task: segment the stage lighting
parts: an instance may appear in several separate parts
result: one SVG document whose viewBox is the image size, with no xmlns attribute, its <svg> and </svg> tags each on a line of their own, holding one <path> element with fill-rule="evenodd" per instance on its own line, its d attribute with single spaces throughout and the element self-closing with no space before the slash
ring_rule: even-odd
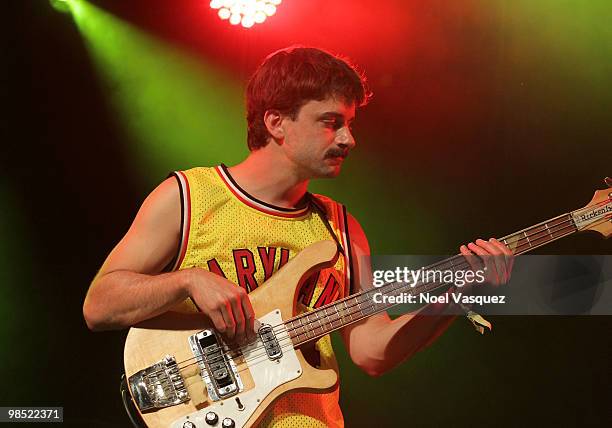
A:
<svg viewBox="0 0 612 428">
<path fill-rule="evenodd" d="M 241 24 L 244 28 L 249 28 L 256 24 L 261 24 L 269 17 L 276 13 L 277 6 L 281 4 L 282 0 L 210 0 L 210 8 L 218 10 L 218 16 L 223 20 L 229 20 L 230 24 L 235 25 Z"/>
<path fill-rule="evenodd" d="M 61 12 L 68 13 L 70 12 L 70 5 L 68 1 L 69 0 L 50 0 L 50 3 L 52 7 L 56 10 Z"/>
</svg>

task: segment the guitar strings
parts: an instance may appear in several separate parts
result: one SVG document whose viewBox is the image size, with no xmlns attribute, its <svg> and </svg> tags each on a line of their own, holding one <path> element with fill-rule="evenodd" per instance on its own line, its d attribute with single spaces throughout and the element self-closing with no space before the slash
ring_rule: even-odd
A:
<svg viewBox="0 0 612 428">
<path fill-rule="evenodd" d="M 542 230 L 527 234 L 523 232 L 523 236 L 518 236 L 521 232 L 517 232 L 501 239 L 506 241 L 509 246 L 519 243 L 515 250 L 519 250 L 514 254 L 519 254 L 523 251 L 518 248 L 524 246 L 530 249 L 539 246 L 536 242 L 535 245 L 530 242 L 529 238 L 527 244 L 528 245 L 520 244 L 520 241 L 524 239 L 533 237 L 542 234 L 546 235 L 547 231 L 552 236 L 553 231 L 556 233 L 565 228 L 560 228 L 558 227 L 568 223 L 573 223 L 572 219 L 567 213 L 543 222 L 539 224 L 526 229 L 525 230 L 534 229 L 543 224 L 549 223 L 568 215 L 568 219 L 560 223 L 555 224 L 552 229 Z M 286 321 L 288 322 L 293 321 L 298 321 L 307 316 L 311 315 L 312 311 L 300 314 Z M 458 255 L 439 263 L 442 264 L 449 261 L 453 264 L 452 260 L 462 256 Z M 286 323 L 271 327 L 277 332 L 279 327 L 284 327 Z M 576 210 L 575 213 L 591 210 L 591 207 Z M 610 199 L 597 203 L 596 206 L 600 206 L 606 204 Z M 287 330 L 291 331 L 303 327 L 303 325 L 296 327 L 292 327 Z M 237 351 L 239 348 L 228 348 L 229 352 Z M 507 242 L 514 237 L 519 237 L 515 241 Z M 325 306 L 330 306 L 340 301 L 337 301 Z M 348 297 L 349 298 L 356 297 L 356 294 Z M 540 237 L 534 239 L 537 241 Z M 183 361 L 187 362 L 188 360 Z"/>
<path fill-rule="evenodd" d="M 280 345 L 282 342 L 281 350 L 287 350 L 316 339 L 324 335 L 325 334 L 315 334 L 312 338 L 308 338 L 304 342 L 295 343 L 290 335 L 288 335 L 278 340 Z M 249 355 L 249 357 L 244 359 L 247 366 L 237 370 L 238 373 L 245 371 L 262 362 L 268 361 L 267 355 L 265 352 L 254 355 Z M 392 290 L 386 294 L 391 294 L 392 292 L 399 291 L 408 286 L 400 282 L 387 284 Z M 204 358 L 198 357 L 190 358 L 195 361 L 185 366 L 181 367 L 180 371 L 185 369 L 204 360 Z M 444 286 L 444 284 L 437 283 L 431 282 L 423 283 L 424 286 L 433 285 L 435 287 L 428 287 L 429 291 Z M 356 310 L 358 311 L 350 312 L 348 316 L 350 317 L 354 314 L 363 314 L 362 309 Z M 350 321 L 350 323 L 358 322 L 366 317 L 358 317 Z M 378 311 L 381 312 L 389 307 L 382 304 Z M 358 297 L 364 297 L 373 290 L 369 290 Z M 348 308 L 356 308 L 359 304 L 348 306 Z M 211 361 L 211 362 L 218 361 L 220 357 Z M 375 307 L 377 305 L 373 303 L 369 306 Z M 345 326 L 344 324 L 335 329 L 338 329 Z M 468 264 L 464 263 L 467 268 Z"/>
<path fill-rule="evenodd" d="M 375 308 L 375 312 L 363 316 L 363 310 L 359 309 L 348 314 L 351 318 L 353 314 L 362 315 L 351 320 L 349 324 L 352 323 L 357 322 L 375 313 L 383 311 L 394 305 L 382 305 L 376 308 L 377 305 L 371 300 L 367 299 L 366 300 L 372 302 L 367 308 Z M 329 333 L 345 326 L 347 324 L 342 324 L 324 333 L 315 334 L 312 338 L 307 336 L 306 340 L 296 343 L 289 335 L 282 340 L 292 339 L 289 347 L 298 347 L 303 344 L 309 342 Z M 426 287 L 428 292 L 447 285 L 431 281 L 432 282 L 420 283 L 421 289 Z M 400 291 L 408 286 L 402 283 L 393 283 L 392 288 L 387 294 Z M 359 297 L 366 297 L 364 296 L 373 290 L 369 290 Z M 568 234 L 573 233 L 573 231 L 569 231 L 562 236 L 567 236 Z M 360 301 L 355 305 L 349 306 L 351 307 L 360 306 Z M 463 267 L 468 267 L 469 263 L 463 263 Z M 259 355 L 262 356 L 266 359 L 266 354 L 264 353 Z M 246 359 L 246 361 L 251 361 L 250 359 Z M 283 347 L 283 349 L 287 349 L 287 347 Z M 258 356 L 252 359 L 255 360 Z M 459 257 L 463 257 L 460 254 Z M 335 321 L 331 321 L 332 324 Z"/>
<path fill-rule="evenodd" d="M 278 340 L 279 344 L 283 342 L 290 342 L 280 346 L 281 350 L 286 350 L 298 347 L 303 344 L 317 339 L 323 336 L 348 325 L 357 322 L 370 316 L 375 313 L 379 313 L 394 305 L 382 305 L 374 312 L 363 317 L 363 312 L 360 308 L 355 312 L 349 313 L 349 317 L 356 313 L 362 315 L 362 316 L 352 320 L 349 323 L 341 325 L 331 330 L 324 333 L 316 334 L 311 338 L 308 338 L 304 341 L 296 343 L 294 341 L 290 334 Z M 244 359 L 246 366 L 235 371 L 238 373 L 251 369 L 253 366 L 262 362 L 268 361 L 267 353 L 264 352 L 257 355 L 251 355 L 247 358 Z M 437 283 L 432 281 L 433 282 L 421 283 L 422 288 L 427 288 L 427 291 L 431 291 L 444 286 L 448 284 Z M 387 284 L 392 289 L 391 292 L 399 291 L 407 286 L 406 284 L 399 282 Z M 186 368 L 198 363 L 204 359 L 195 357 L 188 360 L 198 360 L 179 369 L 179 370 L 183 370 Z M 575 231 L 571 230 L 555 238 L 555 240 L 573 233 Z M 373 291 L 371 288 L 357 297 L 363 297 Z M 469 265 L 466 261 L 461 264 L 468 268 Z M 359 305 L 359 301 L 356 305 L 352 305 L 347 308 L 353 308 Z M 516 254 L 520 254 L 524 250 L 518 250 Z M 376 304 L 372 302 L 371 306 L 376 308 Z M 525 250 L 532 248 L 525 245 Z M 461 255 L 457 255 L 456 257 L 464 257 Z M 288 333 L 291 329 L 287 329 Z M 558 229 L 557 232 L 563 229 Z M 434 287 L 427 287 L 431 285 Z"/>
<path fill-rule="evenodd" d="M 294 348 L 300 345 L 316 339 L 324 335 L 321 332 L 320 334 L 316 334 L 311 338 L 307 338 L 304 342 L 295 343 L 291 335 L 287 335 L 278 340 L 279 344 L 282 343 L 281 350 L 286 350 Z M 266 352 L 253 355 L 249 355 L 249 357 L 244 359 L 244 362 L 249 364 L 247 366 L 237 370 L 237 373 L 248 370 L 258 363 L 268 361 L 267 354 Z M 392 290 L 386 294 L 406 288 L 407 284 L 399 283 L 391 283 L 386 285 Z M 198 357 L 194 357 L 189 360 L 197 360 L 189 364 L 180 368 L 181 371 L 204 360 L 204 358 Z M 427 282 L 422 285 L 434 285 L 434 287 L 429 287 L 429 291 L 444 286 L 444 284 L 431 282 Z M 348 316 L 350 317 L 354 314 L 359 314 L 363 315 L 363 311 L 360 307 L 357 311 L 348 312 Z M 351 320 L 350 324 L 357 322 L 366 317 L 362 316 Z M 374 290 L 369 290 L 356 297 L 367 297 L 365 296 Z M 382 304 L 377 312 L 381 312 L 389 307 Z M 347 306 L 347 309 L 356 307 L 360 305 L 359 301 L 356 305 Z M 376 305 L 370 300 L 372 302 L 371 307 L 376 307 Z M 336 329 L 343 327 L 347 324 L 336 327 Z M 218 361 L 221 356 L 216 359 L 211 360 L 214 361 Z M 467 262 L 463 263 L 466 267 L 468 266 Z M 299 315 L 308 315 L 308 313 Z M 227 350 L 231 352 L 231 348 Z M 284 343 L 288 341 L 290 343 Z M 255 348 L 256 351 L 259 348 Z"/>
<path fill-rule="evenodd" d="M 278 340 L 281 344 L 281 349 L 284 350 L 294 348 L 323 336 L 330 332 L 316 334 L 312 337 L 307 337 L 305 341 L 295 343 L 291 335 L 287 335 Z M 239 373 L 248 369 L 261 362 L 268 361 L 267 355 L 265 352 L 254 355 L 249 355 L 249 357 L 244 359 L 245 363 L 248 363 L 248 366 L 236 371 Z M 335 330 L 366 318 L 363 314 L 363 310 L 359 308 L 355 311 L 348 312 L 348 317 L 352 317 L 352 315 L 363 315 L 350 320 L 350 323 L 338 326 Z M 403 283 L 398 282 L 396 283 L 390 283 L 386 285 L 390 290 L 386 290 L 388 295 L 409 286 Z M 422 283 L 422 285 L 429 286 L 433 285 L 433 287 L 425 287 L 430 291 L 445 285 L 439 283 L 433 282 Z M 181 368 L 181 370 L 203 361 L 205 359 L 198 357 L 194 357 L 189 360 L 198 360 L 190 364 Z M 353 297 L 368 297 L 366 295 L 377 289 L 371 289 L 357 296 L 350 296 Z M 351 309 L 360 306 L 360 301 L 356 304 L 347 306 L 347 309 Z M 390 306 L 381 305 L 377 312 L 381 312 Z M 372 300 L 368 300 L 372 303 L 368 306 L 376 308 L 376 304 Z M 307 315 L 310 313 L 300 314 L 301 315 Z M 468 264 L 463 263 L 467 268 Z"/>
<path fill-rule="evenodd" d="M 304 341 L 295 343 L 290 335 L 288 335 L 278 340 L 279 344 L 283 343 L 280 349 L 285 350 L 297 347 L 305 343 L 317 339 L 325 334 L 316 334 L 312 338 L 308 338 Z M 263 352 L 255 355 L 248 355 L 250 356 L 243 361 L 249 365 L 236 371 L 239 373 L 250 368 L 257 364 L 268 360 L 267 353 Z M 180 366 L 179 372 L 204 360 L 202 357 L 194 357 L 181 363 L 183 363 L 191 360 L 197 360 L 187 365 Z M 400 283 L 394 283 L 392 284 L 388 284 L 393 286 L 392 292 L 400 290 L 407 285 Z M 443 286 L 443 284 L 430 282 L 423 285 L 434 285 L 434 287 L 430 287 L 429 290 L 430 291 Z M 366 317 L 359 317 L 350 321 L 350 323 L 357 322 Z M 389 307 L 381 305 L 379 312 L 385 310 Z M 349 318 L 353 314 L 361 313 L 361 310 L 349 313 Z M 209 361 L 209 364 L 218 360 L 224 356 Z M 161 373 L 164 370 L 159 370 L 153 374 Z M 344 325 L 340 325 L 337 329 L 344 327 Z M 353 305 L 348 308 L 354 307 L 359 305 Z M 365 296 L 365 293 L 359 297 Z M 232 350 L 226 348 L 226 350 L 230 351 Z M 290 343 L 285 344 L 288 340 Z M 373 290 L 368 290 L 369 292 Z"/>
<path fill-rule="evenodd" d="M 194 357 L 180 362 L 176 365 L 179 366 L 179 370 L 182 370 L 186 367 L 188 367 L 202 360 L 200 357 Z M 306 337 L 306 340 L 294 343 L 292 339 L 288 347 L 283 344 L 281 349 L 288 349 L 294 346 L 298 346 L 304 343 L 314 340 L 324 334 L 316 334 L 312 337 Z M 361 311 L 361 309 L 354 311 L 347 311 L 360 305 L 363 302 L 357 302 L 356 304 L 350 305 L 346 305 L 345 310 L 345 316 L 350 318 Z M 402 283 L 386 284 L 387 288 L 385 291 L 389 293 L 395 292 L 406 286 Z M 249 358 L 245 358 L 245 362 L 257 362 L 255 361 L 263 356 L 265 361 L 267 358 L 267 352 L 249 355 Z M 240 350 L 233 348 L 224 345 L 224 350 L 229 353 L 233 353 L 235 358 L 236 356 L 235 352 Z M 373 290 L 369 290 L 361 294 L 349 296 L 349 298 L 355 298 L 353 297 L 361 298 L 365 297 Z M 290 319 L 287 322 L 310 315 L 313 312 L 306 312 Z M 431 282 L 430 282 L 428 283 L 423 283 L 425 286 L 433 284 L 437 286 L 430 289 L 432 290 L 443 285 Z M 291 339 L 291 335 L 290 334 L 279 340 L 284 342 Z M 528 243 L 522 245 L 516 246 L 520 253 L 519 247 L 522 246 L 526 249 L 530 248 Z M 197 362 L 192 363 L 185 367 L 183 363 L 197 359 Z M 255 351 L 265 349 L 265 346 L 260 346 L 253 349 Z M 220 356 L 215 359 L 212 359 L 209 363 L 215 362 L 224 357 Z M 304 326 L 300 326 L 287 329 L 288 332 Z M 364 318 L 358 318 L 350 321 L 351 323 L 359 321 Z M 282 324 L 273 327 L 278 331 L 278 327 L 283 327 L 286 325 Z M 556 233 L 560 232 L 562 230 L 557 227 L 554 232 Z M 463 258 L 462 254 L 452 257 L 455 258 Z M 163 369 L 152 373 L 154 375 L 163 371 Z M 381 311 L 387 308 L 389 306 L 382 306 Z M 571 231 L 567 232 L 562 236 L 574 232 L 570 230 Z M 343 327 L 345 325 L 342 325 L 337 328 Z M 337 301 L 332 303 L 338 303 Z"/>
<path fill-rule="evenodd" d="M 569 214 L 563 214 L 559 216 L 526 229 L 525 231 L 534 229 L 543 224 L 549 223 L 568 215 L 568 219 L 556 224 L 545 230 L 536 231 L 528 234 L 524 232 L 522 236 L 517 236 L 522 232 L 517 232 L 499 240 L 506 240 L 506 245 L 511 246 L 518 243 L 515 248 L 515 255 L 522 254 L 526 250 L 536 248 L 544 244 L 561 238 L 575 231 L 571 230 L 557 237 L 539 244 L 537 242 L 541 237 L 535 238 L 532 243 L 530 239 L 527 239 L 527 243 L 520 243 L 520 241 L 542 234 L 549 234 L 558 233 L 567 228 L 575 227 L 574 221 Z M 293 317 L 281 324 L 273 326 L 272 329 L 277 333 L 284 329 L 288 332 L 287 336 L 277 341 L 282 342 L 290 340 L 289 346 L 281 345 L 281 349 L 287 349 L 298 346 L 316 339 L 345 326 L 364 319 L 365 317 L 358 318 L 324 333 L 316 334 L 312 337 L 306 337 L 306 340 L 295 343 L 290 333 L 299 328 L 306 327 L 303 325 L 287 328 L 286 324 L 306 317 L 312 314 L 314 311 L 308 311 Z M 356 300 L 369 294 L 372 290 L 367 291 L 346 297 L 346 298 L 336 301 L 317 309 L 317 312 L 324 310 L 342 301 L 354 298 Z M 177 363 L 178 370 L 182 370 L 200 361 L 200 357 L 193 357 Z M 390 283 L 380 288 L 389 287 L 386 291 L 393 292 L 397 291 L 406 285 L 402 283 Z M 252 362 L 264 356 L 264 362 L 267 358 L 267 352 L 263 352 L 255 355 L 251 354 L 249 357 L 244 359 L 245 362 Z M 345 305 L 345 316 L 352 318 L 352 315 L 363 311 L 361 309 L 347 313 L 346 310 L 359 306 L 362 302 L 358 302 L 350 306 Z M 234 353 L 234 358 L 238 356 L 242 356 L 241 348 L 232 348 L 226 345 L 223 349 L 231 354 Z M 432 267 L 446 264 L 454 259 L 465 258 L 460 254 L 432 265 Z M 437 285 L 429 291 L 434 290 L 447 284 L 437 284 L 430 282 L 420 284 L 421 287 L 431 284 Z M 592 210 L 592 206 L 574 211 L 574 213 L 582 212 Z M 596 206 L 601 206 L 608 203 L 610 199 L 597 203 Z M 253 351 L 265 350 L 265 345 L 254 348 Z M 199 360 L 186 366 L 183 364 L 193 360 Z M 224 356 L 222 356 L 210 361 L 209 363 L 217 361 Z M 163 371 L 163 369 L 150 373 L 153 375 Z M 383 306 L 380 312 L 394 305 L 389 306 Z M 518 237 L 514 242 L 507 242 L 514 237 Z M 341 320 L 342 316 L 337 319 L 330 322 L 332 323 Z M 469 266 L 466 262 L 461 262 L 467 267 Z M 320 319 L 316 319 L 319 323 L 322 327 Z M 298 337 L 305 333 L 296 335 Z M 606 215 L 605 219 L 611 216 Z M 329 314 L 324 315 L 329 318 Z"/>
<path fill-rule="evenodd" d="M 405 285 L 400 283 L 399 282 L 399 286 L 396 282 L 396 284 L 386 284 L 387 288 L 386 292 L 387 291 L 393 292 L 398 290 L 396 289 L 400 287 Z M 299 319 L 300 319 L 312 314 L 312 312 L 306 312 L 287 320 L 286 323 Z M 357 312 L 347 312 L 347 310 L 357 306 L 362 302 L 357 302 L 357 304 L 345 306 L 345 312 L 347 317 L 353 317 L 351 316 Z M 180 366 L 189 361 L 196 360 L 201 360 L 197 357 L 193 357 L 191 358 L 177 363 L 177 366 L 179 366 L 179 370 L 181 370 L 186 366 Z M 261 356 L 265 356 L 268 354 L 264 352 L 258 355 L 249 356 L 250 359 L 244 359 L 248 362 L 251 359 L 256 359 Z M 343 300 L 351 298 L 359 297 L 363 297 L 372 290 L 369 290 L 359 295 L 355 295 L 349 296 Z M 227 352 L 234 353 L 235 351 L 239 351 L 239 348 L 230 348 L 227 344 L 224 348 Z M 517 247 L 517 253 L 520 253 L 519 247 L 522 246 L 528 249 L 529 247 L 529 243 L 524 244 L 519 244 Z M 304 341 L 299 343 L 302 344 L 311 341 L 319 336 L 313 336 L 312 338 L 308 338 Z M 283 328 L 286 324 L 280 324 L 273 327 L 273 328 L 277 333 L 279 327 Z M 553 226 L 557 228 L 553 230 L 555 234 L 562 230 L 558 227 L 561 223 L 560 224 Z M 265 349 L 265 346 L 260 346 L 252 350 L 255 351 Z M 288 332 L 304 326 L 300 325 L 302 326 L 289 328 Z M 534 236 L 544 232 L 540 231 L 527 236 Z M 458 255 L 451 258 L 463 258 L 463 255 Z M 338 303 L 341 301 L 337 301 L 325 306 L 330 306 L 336 303 Z M 156 374 L 165 370 L 162 369 L 156 372 L 150 374 Z M 525 237 L 524 236 L 515 241 L 518 242 Z M 437 264 L 443 264 L 446 261 L 443 261 Z M 390 285 L 395 285 L 396 287 L 391 288 Z M 290 338 L 290 335 L 288 335 L 286 339 Z M 214 362 L 217 360 L 212 360 L 209 362 Z M 572 233 L 574 231 L 571 231 L 566 234 Z M 323 307 L 316 311 L 326 308 Z M 351 322 L 356 322 L 359 320 L 355 320 Z M 190 366 L 196 363 L 193 363 L 188 365 Z M 538 238 L 534 239 L 537 241 Z M 380 288 L 384 288 L 384 286 Z"/>
<path fill-rule="evenodd" d="M 568 219 L 560 223 L 555 224 L 552 229 L 536 231 L 536 232 L 528 234 L 523 233 L 523 236 L 518 236 L 521 232 L 520 231 L 500 239 L 506 241 L 509 246 L 519 243 L 516 247 L 515 252 L 516 255 L 521 254 L 523 251 L 519 249 L 523 245 L 527 250 L 542 245 L 536 243 L 535 245 L 530 242 L 526 244 L 520 244 L 520 240 L 542 234 L 546 235 L 548 233 L 552 236 L 553 230 L 555 234 L 568 227 L 559 228 L 559 226 L 569 223 L 573 223 L 572 217 L 568 217 Z M 312 314 L 312 310 L 298 315 L 287 320 L 285 323 L 273 326 L 274 332 L 279 332 L 278 328 L 281 328 L 285 327 L 286 323 L 299 320 Z M 569 216 L 569 212 L 526 229 L 525 230 L 534 229 L 543 224 L 549 223 L 565 216 Z M 341 301 L 360 296 L 357 294 L 331 303 L 319 309 L 324 309 Z M 461 255 L 457 255 L 436 264 L 439 265 L 450 261 L 452 265 L 452 260 L 464 257 Z M 591 207 L 587 207 L 574 211 L 574 213 L 591 210 Z M 226 349 L 230 352 L 239 351 L 241 348 L 230 348 L 229 345 Z M 598 203 L 594 206 L 601 206 L 608 203 L 610 199 Z M 305 326 L 301 325 L 300 326 L 287 329 L 289 332 Z M 507 242 L 509 240 L 517 236 L 519 238 L 512 242 Z M 190 359 L 182 361 L 178 365 L 187 362 L 195 358 L 194 357 Z M 558 239 L 566 235 L 569 233 L 564 233 L 563 235 L 554 239 Z M 347 309 L 355 305 L 344 307 Z M 545 243 L 552 242 L 547 240 Z M 535 238 L 536 241 L 541 238 Z M 263 346 L 258 349 L 264 348 Z M 351 315 L 349 312 L 349 318 Z M 253 349 L 257 350 L 258 348 Z"/>
</svg>

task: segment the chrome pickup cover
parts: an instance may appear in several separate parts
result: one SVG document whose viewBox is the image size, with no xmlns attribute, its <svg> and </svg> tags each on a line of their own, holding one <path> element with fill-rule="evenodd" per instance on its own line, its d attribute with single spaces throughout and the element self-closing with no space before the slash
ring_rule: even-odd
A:
<svg viewBox="0 0 612 428">
<path fill-rule="evenodd" d="M 276 360 L 282 357 L 282 351 L 273 329 L 270 324 L 263 324 L 258 331 L 260 338 L 264 345 L 268 358 L 272 360 Z"/>
<path fill-rule="evenodd" d="M 223 342 L 219 338 L 214 331 L 210 329 L 206 329 L 195 334 L 189 337 L 189 342 L 194 355 L 199 364 L 203 381 L 206 385 L 209 396 L 214 402 L 229 397 L 243 390 L 243 385 L 234 362 L 227 352 Z"/>
<path fill-rule="evenodd" d="M 173 406 L 188 401 L 190 397 L 178 368 L 175 357 L 167 355 L 164 359 L 155 364 L 132 375 L 128 380 L 130 390 L 138 408 L 142 411 Z"/>
</svg>

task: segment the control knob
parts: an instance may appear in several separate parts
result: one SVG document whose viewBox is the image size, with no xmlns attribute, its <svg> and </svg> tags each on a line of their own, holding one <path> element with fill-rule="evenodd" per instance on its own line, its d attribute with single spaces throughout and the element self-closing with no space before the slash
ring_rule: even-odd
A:
<svg viewBox="0 0 612 428">
<path fill-rule="evenodd" d="M 222 427 L 225 428 L 235 428 L 235 423 L 233 419 L 229 418 L 224 418 L 222 422 Z"/>
<path fill-rule="evenodd" d="M 209 425 L 215 425 L 218 421 L 218 415 L 214 412 L 211 411 L 211 412 L 206 413 L 205 418 L 205 422 Z"/>
</svg>

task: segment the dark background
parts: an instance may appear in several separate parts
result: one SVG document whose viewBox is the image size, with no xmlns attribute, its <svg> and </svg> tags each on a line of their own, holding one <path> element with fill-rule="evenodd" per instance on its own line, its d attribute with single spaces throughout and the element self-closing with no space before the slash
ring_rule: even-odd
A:
<svg viewBox="0 0 612 428">
<path fill-rule="evenodd" d="M 363 1 L 286 1 L 271 21 L 250 30 L 230 27 L 197 1 L 98 1 L 96 6 L 147 34 L 221 68 L 240 91 L 247 76 L 267 53 L 293 43 L 311 44 L 347 54 L 365 70 L 376 98 L 359 115 L 357 129 L 358 147 L 340 179 L 314 187 L 345 203 L 366 229 L 375 254 L 446 254 L 475 237 L 500 236 L 586 204 L 610 171 L 611 41 L 609 26 L 610 7 L 604 2 L 442 2 L 389 1 L 382 5 Z M 131 155 L 137 135 L 126 130 L 125 113 L 108 96 L 114 89 L 100 75 L 72 16 L 55 11 L 46 1 L 6 2 L 2 18 L 4 26 L 1 215 L 2 400 L 1 406 L 64 405 L 66 426 L 128 426 L 117 394 L 125 332 L 90 333 L 84 323 L 80 309 L 88 286 L 105 257 L 127 229 L 142 200 L 170 170 L 223 161 L 225 146 L 232 162 L 246 154 L 245 141 L 223 141 L 216 157 L 184 157 L 184 161 L 148 164 Z M 494 333 L 481 337 L 463 320 L 458 320 L 440 340 L 408 362 L 378 379 L 369 378 L 349 362 L 342 347 L 335 338 L 342 372 L 342 405 L 348 426 L 437 426 L 610 425 L 611 316 L 534 317 L 493 317 Z M 610 241 L 587 232 L 558 241 L 538 251 L 542 254 L 612 254 Z M 167 131 L 180 135 L 180 126 Z"/>
</svg>

